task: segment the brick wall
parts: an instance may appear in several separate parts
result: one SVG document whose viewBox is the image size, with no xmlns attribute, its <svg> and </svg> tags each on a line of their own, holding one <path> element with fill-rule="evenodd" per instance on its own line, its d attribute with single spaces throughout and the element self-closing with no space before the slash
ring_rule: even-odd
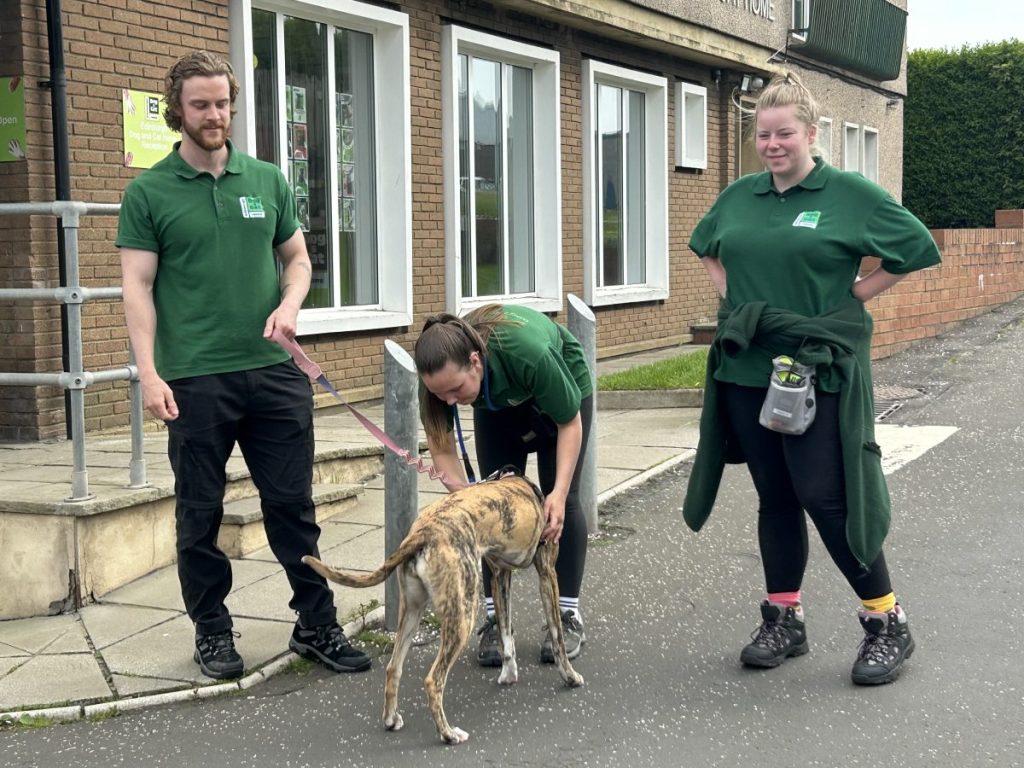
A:
<svg viewBox="0 0 1024 768">
<path fill-rule="evenodd" d="M 877 359 L 890 356 L 923 339 L 938 335 L 955 323 L 978 315 L 1024 294 L 1024 227 L 1019 225 L 1002 228 L 965 230 L 932 230 L 942 255 L 942 263 L 932 268 L 913 273 L 871 303 L 871 312 L 875 322 L 872 356 Z M 867 271 L 878 264 L 874 259 L 864 262 Z"/>
</svg>

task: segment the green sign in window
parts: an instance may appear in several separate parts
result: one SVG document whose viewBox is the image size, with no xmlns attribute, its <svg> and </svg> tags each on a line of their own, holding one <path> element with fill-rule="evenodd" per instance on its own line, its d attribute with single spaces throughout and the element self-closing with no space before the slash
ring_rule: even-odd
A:
<svg viewBox="0 0 1024 768">
<path fill-rule="evenodd" d="M 0 78 L 0 162 L 15 162 L 25 159 L 27 151 L 25 116 L 24 83 L 20 76 Z"/>
</svg>

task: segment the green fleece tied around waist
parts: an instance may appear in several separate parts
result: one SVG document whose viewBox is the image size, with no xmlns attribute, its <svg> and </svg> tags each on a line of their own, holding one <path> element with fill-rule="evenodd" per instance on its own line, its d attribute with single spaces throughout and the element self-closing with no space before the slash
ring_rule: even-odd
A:
<svg viewBox="0 0 1024 768">
<path fill-rule="evenodd" d="M 715 372 L 724 355 L 735 355 L 755 343 L 778 354 L 793 354 L 800 347 L 799 362 L 815 366 L 820 390 L 839 393 L 839 424 L 847 507 L 846 535 L 851 551 L 865 568 L 878 557 L 890 525 L 891 504 L 881 465 L 881 450 L 875 441 L 872 385 L 869 358 L 872 320 L 861 302 L 852 297 L 815 318 L 768 306 L 765 302 L 751 302 L 733 306 L 724 300 L 719 311 L 717 331 L 708 355 L 703 409 L 700 424 L 700 439 L 683 506 L 683 519 L 694 532 L 700 530 L 714 507 L 725 463 L 744 463 L 741 451 L 719 407 Z"/>
</svg>

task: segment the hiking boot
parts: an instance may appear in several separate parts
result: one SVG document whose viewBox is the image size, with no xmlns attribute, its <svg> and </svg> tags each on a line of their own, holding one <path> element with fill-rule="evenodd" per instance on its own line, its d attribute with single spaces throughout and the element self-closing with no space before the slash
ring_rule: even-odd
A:
<svg viewBox="0 0 1024 768">
<path fill-rule="evenodd" d="M 808 653 L 808 645 L 803 618 L 803 611 L 801 607 L 784 606 L 765 601 L 760 605 L 763 621 L 760 627 L 751 635 L 752 642 L 742 649 L 740 660 L 744 665 L 763 668 L 773 668 L 778 666 L 789 657 Z"/>
<path fill-rule="evenodd" d="M 904 661 L 910 658 L 916 646 L 910 634 L 906 614 L 898 603 L 892 612 L 884 613 L 876 613 L 863 610 L 859 611 L 859 620 L 865 632 L 851 675 L 853 683 L 860 685 L 875 685 L 891 682 L 899 676 Z"/>
<path fill-rule="evenodd" d="M 567 610 L 561 613 L 562 630 L 567 656 L 570 660 L 577 658 L 581 654 L 582 646 L 586 639 L 582 622 L 575 612 L 571 610 Z M 553 664 L 555 661 L 553 647 L 550 635 L 545 625 L 545 634 L 541 652 L 541 663 Z"/>
<path fill-rule="evenodd" d="M 478 665 L 485 667 L 499 667 L 503 666 L 502 655 L 502 647 L 496 615 L 491 614 L 486 617 L 484 622 L 477 631 L 480 639 L 477 657 Z"/>
<path fill-rule="evenodd" d="M 195 640 L 195 647 L 194 660 L 200 667 L 203 674 L 214 679 L 225 679 L 238 677 L 242 674 L 244 666 L 243 661 L 234 646 L 234 637 L 239 635 L 229 629 L 224 631 L 208 634 L 197 634 Z"/>
<path fill-rule="evenodd" d="M 296 623 L 289 641 L 289 648 L 304 658 L 321 662 L 326 667 L 336 672 L 360 672 L 370 669 L 371 659 L 367 654 L 353 647 L 341 628 L 335 621 L 329 623 L 306 629 Z"/>
</svg>

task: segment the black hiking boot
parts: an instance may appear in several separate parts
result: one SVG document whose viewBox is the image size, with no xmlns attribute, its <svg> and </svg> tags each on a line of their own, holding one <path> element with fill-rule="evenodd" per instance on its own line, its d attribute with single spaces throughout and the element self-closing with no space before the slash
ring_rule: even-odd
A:
<svg viewBox="0 0 1024 768">
<path fill-rule="evenodd" d="M 243 661 L 234 646 L 234 637 L 238 635 L 230 629 L 209 634 L 197 634 L 195 640 L 195 646 L 194 660 L 200 667 L 203 674 L 214 679 L 222 679 L 237 678 L 242 674 L 244 666 Z"/>
<path fill-rule="evenodd" d="M 803 618 L 803 611 L 801 607 L 783 606 L 765 601 L 760 605 L 763 621 L 760 627 L 751 635 L 753 641 L 742 650 L 740 659 L 744 665 L 762 668 L 773 668 L 779 666 L 789 657 L 807 653 L 809 648 Z"/>
<path fill-rule="evenodd" d="M 904 662 L 911 657 L 916 645 L 910 634 L 906 614 L 898 603 L 892 612 L 884 613 L 874 613 L 863 610 L 859 611 L 859 620 L 866 634 L 860 646 L 851 674 L 852 681 L 859 685 L 877 685 L 894 681 L 899 675 Z"/>
<path fill-rule="evenodd" d="M 289 641 L 289 648 L 302 657 L 311 660 L 318 661 L 328 668 L 336 672 L 360 672 L 370 669 L 371 659 L 366 653 L 353 647 L 341 628 L 335 621 L 307 629 L 296 623 Z"/>
</svg>

